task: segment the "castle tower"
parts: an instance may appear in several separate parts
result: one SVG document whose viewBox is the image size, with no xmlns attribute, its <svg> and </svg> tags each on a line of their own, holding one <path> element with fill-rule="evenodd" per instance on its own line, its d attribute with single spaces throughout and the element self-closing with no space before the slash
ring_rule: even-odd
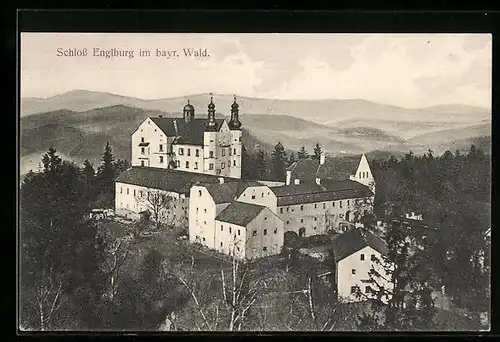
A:
<svg viewBox="0 0 500 342">
<path fill-rule="evenodd" d="M 204 173 L 208 174 L 219 175 L 221 174 L 221 166 L 218 160 L 219 154 L 218 141 L 218 137 L 216 128 L 215 113 L 215 106 L 213 102 L 213 95 L 211 92 L 210 102 L 208 106 L 208 113 L 207 120 L 205 121 L 204 144 L 203 152 L 204 154 Z"/>
<path fill-rule="evenodd" d="M 210 131 L 215 130 L 216 126 L 215 117 L 215 106 L 213 102 L 213 95 L 211 92 L 210 102 L 208 106 L 208 115 L 207 120 L 205 124 L 207 130 Z"/>
<path fill-rule="evenodd" d="M 183 110 L 183 117 L 185 122 L 187 123 L 195 119 L 195 110 L 193 106 L 190 103 L 189 99 L 188 98 L 187 103 Z"/>
<path fill-rule="evenodd" d="M 231 107 L 231 119 L 228 124 L 232 136 L 230 150 L 230 158 L 229 163 L 231 163 L 230 173 L 230 177 L 241 178 L 241 165 L 242 143 L 242 132 L 241 128 L 242 124 L 239 120 L 239 106 L 236 101 L 236 96 L 234 96 L 234 101 Z"/>
<path fill-rule="evenodd" d="M 234 94 L 234 101 L 232 105 L 231 106 L 231 118 L 228 124 L 231 130 L 235 129 L 236 130 L 241 128 L 241 123 L 239 120 L 239 106 L 236 101 L 236 97 Z"/>
</svg>

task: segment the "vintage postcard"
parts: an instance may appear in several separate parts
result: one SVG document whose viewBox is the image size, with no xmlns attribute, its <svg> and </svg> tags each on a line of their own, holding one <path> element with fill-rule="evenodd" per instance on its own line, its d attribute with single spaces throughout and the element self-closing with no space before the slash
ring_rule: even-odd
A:
<svg viewBox="0 0 500 342">
<path fill-rule="evenodd" d="M 488 34 L 243 34 L 145 33 L 22 33 L 20 38 L 19 283 L 19 330 L 26 331 L 484 331 L 490 330 L 491 133 L 492 36 Z"/>
</svg>

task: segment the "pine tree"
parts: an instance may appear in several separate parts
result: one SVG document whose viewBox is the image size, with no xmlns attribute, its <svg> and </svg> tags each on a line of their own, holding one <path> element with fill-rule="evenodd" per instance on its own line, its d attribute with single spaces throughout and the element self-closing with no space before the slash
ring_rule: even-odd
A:
<svg viewBox="0 0 500 342">
<path fill-rule="evenodd" d="M 114 202 L 114 181 L 116 176 L 116 172 L 114 162 L 114 158 L 112 153 L 112 149 L 108 141 L 103 152 L 101 159 L 102 162 L 98 169 L 97 176 L 99 191 L 104 206 L 108 207 L 112 207 Z"/>
<path fill-rule="evenodd" d="M 303 145 L 298 153 L 298 159 L 304 159 L 308 157 L 308 153 L 304 146 Z"/>
<path fill-rule="evenodd" d="M 255 160 L 255 175 L 258 180 L 262 180 L 266 178 L 267 170 L 267 166 L 266 155 L 264 151 L 260 149 L 257 153 Z"/>
<path fill-rule="evenodd" d="M 42 156 L 43 172 L 46 174 L 54 175 L 60 172 L 62 167 L 62 159 L 57 155 L 57 151 L 53 148 L 49 148 L 48 152 Z"/>
<path fill-rule="evenodd" d="M 284 181 L 286 176 L 285 174 L 286 164 L 286 153 L 284 148 L 280 141 L 275 145 L 273 153 L 272 154 L 272 166 L 273 178 L 276 180 L 280 181 Z"/>
<path fill-rule="evenodd" d="M 405 331 L 418 330 L 434 330 L 433 320 L 435 313 L 434 304 L 431 295 L 432 290 L 429 276 L 425 271 L 425 263 L 420 258 L 420 254 L 412 249 L 412 239 L 409 228 L 401 224 L 391 223 L 388 227 L 385 235 L 388 251 L 387 255 L 383 255 L 380 260 L 375 261 L 375 266 L 370 270 L 371 296 L 372 300 L 370 311 L 360 314 L 358 318 L 358 326 L 363 330 Z M 362 297 L 367 296 L 359 291 L 358 296 Z"/>
<path fill-rule="evenodd" d="M 61 160 L 53 148 L 42 158 L 46 170 L 41 173 L 31 173 L 27 175 L 22 184 L 20 192 L 20 233 L 22 244 L 20 252 L 21 271 L 21 320 L 23 327 L 46 330 L 57 328 L 85 327 L 91 320 L 92 312 L 91 305 L 99 302 L 101 294 L 101 274 L 99 268 L 102 258 L 103 249 L 97 234 L 97 226 L 85 218 L 89 208 L 85 194 L 86 190 L 81 171 L 76 165 Z"/>
<path fill-rule="evenodd" d="M 322 150 L 320 145 L 318 144 L 320 143 L 317 143 L 314 149 L 314 159 L 318 159 L 319 161 L 321 154 Z"/>
<path fill-rule="evenodd" d="M 126 160 L 125 160 L 117 159 L 114 164 L 115 172 L 116 176 L 117 176 L 121 173 L 129 168 L 129 162 Z"/>
<path fill-rule="evenodd" d="M 241 170 L 242 174 L 241 173 L 242 179 L 246 180 L 255 179 L 256 177 L 255 167 L 253 159 L 246 146 L 243 143 L 242 148 L 241 164 L 242 164 Z"/>
<path fill-rule="evenodd" d="M 95 171 L 92 164 L 86 159 L 83 164 L 84 164 L 82 171 L 83 183 L 84 181 L 86 192 L 86 199 L 89 203 L 93 201 L 95 197 L 95 180 L 96 178 Z"/>
</svg>

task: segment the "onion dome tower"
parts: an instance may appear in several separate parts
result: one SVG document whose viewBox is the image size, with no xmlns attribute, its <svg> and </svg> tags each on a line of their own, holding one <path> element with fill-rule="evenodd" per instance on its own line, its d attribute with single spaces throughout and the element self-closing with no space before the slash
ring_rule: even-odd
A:
<svg viewBox="0 0 500 342">
<path fill-rule="evenodd" d="M 213 130 L 215 130 L 216 126 L 215 117 L 215 106 L 213 102 L 213 95 L 211 92 L 210 101 L 210 102 L 208 106 L 208 117 L 206 123 L 205 121 L 205 126 L 208 131 Z"/>
<path fill-rule="evenodd" d="M 195 111 L 194 107 L 190 104 L 190 100 L 188 98 L 187 103 L 183 109 L 183 117 L 185 122 L 187 123 L 193 120 L 194 120 L 195 115 Z"/>
<path fill-rule="evenodd" d="M 228 124 L 231 130 L 232 129 L 240 129 L 242 125 L 240 121 L 239 120 L 239 106 L 236 101 L 236 97 L 234 94 L 234 101 L 232 105 L 231 106 L 231 118 Z"/>
</svg>

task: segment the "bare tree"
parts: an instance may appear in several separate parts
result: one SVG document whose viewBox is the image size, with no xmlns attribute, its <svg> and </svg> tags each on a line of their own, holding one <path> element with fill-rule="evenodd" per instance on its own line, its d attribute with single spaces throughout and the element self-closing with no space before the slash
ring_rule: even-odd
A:
<svg viewBox="0 0 500 342">
<path fill-rule="evenodd" d="M 54 324 L 54 319 L 60 307 L 62 292 L 62 280 L 54 273 L 51 267 L 48 273 L 46 273 L 41 282 L 35 284 L 36 301 L 39 320 L 40 330 L 44 331 L 52 328 Z"/>
<path fill-rule="evenodd" d="M 227 267 L 221 266 L 219 274 L 209 271 L 201 272 L 195 268 L 194 258 L 191 258 L 190 265 L 183 266 L 172 269 L 171 265 L 165 264 L 165 271 L 178 280 L 187 291 L 192 301 L 192 312 L 188 317 L 189 322 L 184 324 L 194 324 L 196 329 L 212 331 L 222 330 L 237 331 L 246 329 L 246 323 L 249 312 L 257 300 L 261 287 L 261 279 L 255 273 L 254 264 L 249 260 L 238 259 L 235 252 L 237 244 L 232 245 L 231 264 Z M 183 326 L 182 322 L 177 321 L 177 326 Z M 181 319 L 178 314 L 177 319 Z"/>
<path fill-rule="evenodd" d="M 161 190 L 148 188 L 144 190 L 139 191 L 136 197 L 137 203 L 143 207 L 151 213 L 152 217 L 151 217 L 155 225 L 156 229 L 160 229 L 163 224 L 169 224 L 175 222 L 175 217 L 174 208 L 175 210 L 174 198 L 166 192 Z"/>
<path fill-rule="evenodd" d="M 106 245 L 106 257 L 105 261 L 101 267 L 103 271 L 109 278 L 109 289 L 107 295 L 110 300 L 113 300 L 117 292 L 117 286 L 121 268 L 125 262 L 128 256 L 130 247 L 128 241 L 124 238 L 114 238 L 109 232 L 106 236 L 108 242 Z"/>
</svg>

